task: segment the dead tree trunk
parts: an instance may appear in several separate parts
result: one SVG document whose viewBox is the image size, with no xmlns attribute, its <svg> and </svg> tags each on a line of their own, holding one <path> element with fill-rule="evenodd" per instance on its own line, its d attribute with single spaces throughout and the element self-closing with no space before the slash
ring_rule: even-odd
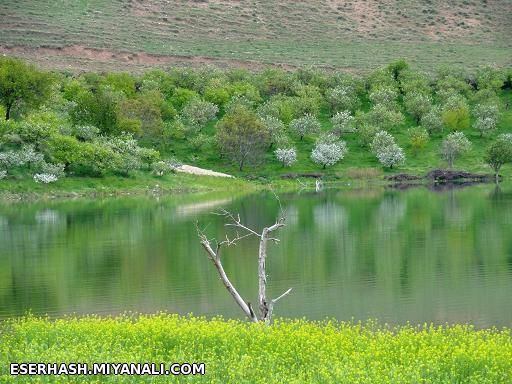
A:
<svg viewBox="0 0 512 384">
<path fill-rule="evenodd" d="M 267 283 L 266 264 L 268 241 L 279 242 L 279 239 L 270 237 L 271 233 L 285 226 L 283 216 L 278 220 L 272 226 L 263 228 L 261 234 L 255 231 L 242 224 L 239 216 L 235 217 L 227 211 L 224 210 L 219 213 L 231 221 L 225 225 L 234 227 L 238 230 L 242 230 L 246 233 L 240 236 L 237 231 L 236 238 L 230 239 L 227 235 L 225 240 L 216 243 L 215 251 L 204 233 L 198 227 L 198 233 L 202 247 L 204 248 L 215 267 L 222 282 L 235 301 L 249 319 L 254 322 L 264 321 L 268 326 L 271 322 L 273 309 L 276 302 L 291 292 L 291 288 L 275 299 L 267 300 L 266 291 Z M 223 245 L 236 245 L 238 241 L 250 236 L 256 236 L 260 239 L 258 259 L 258 275 L 259 279 L 258 294 L 260 316 L 258 317 L 254 312 L 249 302 L 244 300 L 230 281 L 223 268 L 220 255 L 220 250 Z"/>
</svg>

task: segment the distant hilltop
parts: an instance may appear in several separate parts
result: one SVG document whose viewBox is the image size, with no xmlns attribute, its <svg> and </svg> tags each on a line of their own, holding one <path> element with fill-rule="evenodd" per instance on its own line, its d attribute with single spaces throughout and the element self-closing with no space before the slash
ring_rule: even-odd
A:
<svg viewBox="0 0 512 384">
<path fill-rule="evenodd" d="M 427 70 L 447 64 L 474 68 L 484 63 L 493 63 L 499 66 L 510 66 L 512 62 L 511 26 L 512 6 L 509 0 L 482 1 L 470 0 L 443 1 L 439 0 L 382 1 L 370 0 L 342 1 L 338 0 L 297 2 L 291 0 L 275 1 L 226 1 L 220 0 L 169 1 L 165 0 L 73 1 L 48 2 L 4 0 L 0 4 L 0 53 L 22 57 L 46 67 L 73 70 L 109 70 L 120 69 L 135 70 L 147 67 L 181 64 L 192 66 L 211 64 L 223 67 L 247 67 L 252 69 L 268 65 L 287 67 L 318 66 L 359 71 L 378 67 L 398 57 L 403 57 L 419 68 Z"/>
</svg>

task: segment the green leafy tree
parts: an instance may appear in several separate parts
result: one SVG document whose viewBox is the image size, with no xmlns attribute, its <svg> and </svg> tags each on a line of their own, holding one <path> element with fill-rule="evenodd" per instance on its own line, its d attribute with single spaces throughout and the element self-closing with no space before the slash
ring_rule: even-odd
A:
<svg viewBox="0 0 512 384">
<path fill-rule="evenodd" d="M 432 99 L 427 95 L 415 92 L 412 92 L 407 94 L 404 98 L 404 102 L 405 106 L 407 112 L 415 118 L 417 124 L 419 124 L 420 120 L 423 116 L 429 112 L 432 107 Z"/>
<path fill-rule="evenodd" d="M 268 132 L 259 118 L 254 112 L 241 106 L 236 108 L 231 114 L 225 116 L 218 122 L 216 139 L 222 155 L 224 155 L 238 165 L 240 171 L 242 171 L 244 166 L 257 163 L 262 160 L 265 150 L 268 146 L 270 140 Z"/>
<path fill-rule="evenodd" d="M 498 139 L 492 143 L 488 149 L 484 158 L 485 162 L 494 170 L 495 174 L 495 179 L 496 183 L 499 183 L 499 171 L 503 165 L 512 162 L 512 142 L 502 137 L 498 137 Z"/>
<path fill-rule="evenodd" d="M 14 106 L 21 103 L 24 105 L 34 107 L 40 105 L 46 98 L 49 94 L 51 87 L 52 79 L 50 75 L 46 73 L 38 71 L 35 67 L 27 64 L 17 59 L 6 57 L 0 57 L 0 102 L 5 106 L 5 120 L 9 120 Z"/>
</svg>

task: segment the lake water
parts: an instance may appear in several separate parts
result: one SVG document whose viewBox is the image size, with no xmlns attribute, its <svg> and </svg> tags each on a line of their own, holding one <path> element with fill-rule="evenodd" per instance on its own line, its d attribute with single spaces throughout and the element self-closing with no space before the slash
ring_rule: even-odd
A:
<svg viewBox="0 0 512 384">
<path fill-rule="evenodd" d="M 267 263 L 269 290 L 273 297 L 293 286 L 293 292 L 276 305 L 276 316 L 316 319 L 364 320 L 374 319 L 395 324 L 432 322 L 437 323 L 471 322 L 478 327 L 512 326 L 512 188 L 497 190 L 492 184 L 457 190 L 433 192 L 423 188 L 400 191 L 377 189 L 328 190 L 318 194 L 308 192 L 284 194 L 279 197 L 287 213 L 287 226 L 279 232 L 280 244 L 270 246 Z M 240 215 L 244 223 L 257 230 L 274 222 L 280 209 L 272 194 L 266 193 L 239 197 L 222 194 L 126 198 L 94 200 L 0 204 L 0 318 L 32 313 L 59 316 L 67 314 L 114 314 L 130 311 L 149 313 L 163 311 L 210 316 L 241 317 L 241 313 L 217 277 L 216 272 L 198 242 L 196 222 L 213 238 L 222 239 L 230 229 L 224 227 L 223 218 L 210 213 L 222 207 Z M 257 239 L 248 239 L 226 250 L 223 257 L 225 268 L 232 281 L 247 300 L 257 302 Z"/>
</svg>

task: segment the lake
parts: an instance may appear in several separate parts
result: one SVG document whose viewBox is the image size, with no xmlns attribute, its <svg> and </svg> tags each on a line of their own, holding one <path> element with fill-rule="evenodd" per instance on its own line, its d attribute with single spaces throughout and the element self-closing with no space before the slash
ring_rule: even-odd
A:
<svg viewBox="0 0 512 384">
<path fill-rule="evenodd" d="M 286 212 L 286 226 L 276 234 L 282 242 L 270 245 L 267 263 L 268 289 L 273 298 L 292 286 L 293 292 L 276 305 L 275 316 L 315 319 L 364 320 L 373 319 L 394 324 L 433 322 L 437 324 L 469 322 L 478 327 L 512 326 L 512 188 L 496 189 L 492 184 L 436 193 L 423 187 L 401 191 L 379 188 L 348 189 L 280 194 L 281 203 Z M 245 225 L 258 230 L 274 222 L 279 212 L 279 204 L 271 193 L 241 196 L 216 193 L 212 194 L 151 197 L 130 197 L 89 200 L 0 203 L 0 319 L 30 313 L 55 317 L 71 314 L 116 314 L 128 311 L 151 313 L 162 311 L 209 316 L 242 317 L 241 312 L 223 286 L 197 239 L 196 222 L 212 238 L 222 239 L 234 230 L 224 227 L 224 218 L 210 213 L 223 208 L 239 214 Z M 257 298 L 257 239 L 249 238 L 224 250 L 223 261 L 227 273 L 244 298 L 255 303 Z"/>
</svg>

